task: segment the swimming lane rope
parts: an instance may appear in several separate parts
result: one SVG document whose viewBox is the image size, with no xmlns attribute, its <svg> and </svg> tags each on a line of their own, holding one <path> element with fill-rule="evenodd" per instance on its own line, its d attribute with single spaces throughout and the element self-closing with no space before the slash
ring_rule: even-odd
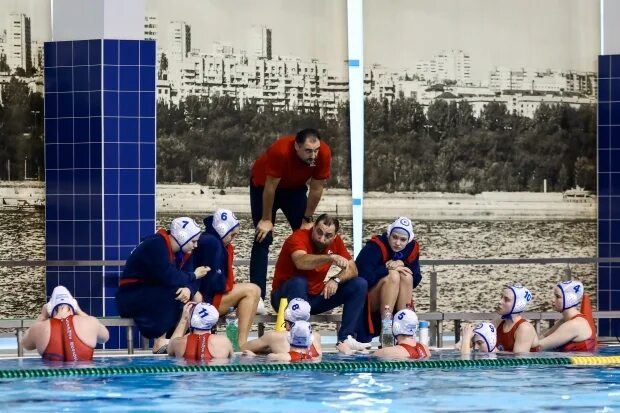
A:
<svg viewBox="0 0 620 413">
<path fill-rule="evenodd" d="M 211 372 L 244 372 L 261 373 L 291 371 L 362 372 L 381 372 L 429 368 L 452 369 L 483 367 L 527 366 L 595 365 L 615 365 L 620 364 L 620 356 L 599 356 L 583 357 L 532 358 L 510 358 L 463 360 L 383 361 L 358 361 L 277 364 L 273 363 L 259 364 L 196 365 L 133 366 L 102 367 L 23 369 L 0 370 L 0 379 L 105 376 L 146 374 Z"/>
</svg>

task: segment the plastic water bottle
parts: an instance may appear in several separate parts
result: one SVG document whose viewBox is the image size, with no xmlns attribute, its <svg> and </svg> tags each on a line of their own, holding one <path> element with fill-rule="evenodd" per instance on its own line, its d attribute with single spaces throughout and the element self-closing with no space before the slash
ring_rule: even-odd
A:
<svg viewBox="0 0 620 413">
<path fill-rule="evenodd" d="M 233 351 L 239 351 L 238 340 L 238 320 L 236 316 L 235 308 L 230 306 L 228 313 L 226 317 L 226 336 L 231 342 L 233 346 Z"/>
<path fill-rule="evenodd" d="M 381 330 L 380 343 L 382 348 L 389 347 L 394 345 L 394 338 L 392 332 L 392 313 L 388 305 L 386 305 L 383 312 L 382 319 L 382 326 Z"/>
<path fill-rule="evenodd" d="M 423 321 L 419 321 L 419 340 L 422 344 L 429 345 L 429 322 L 427 321 L 421 320 Z"/>
</svg>

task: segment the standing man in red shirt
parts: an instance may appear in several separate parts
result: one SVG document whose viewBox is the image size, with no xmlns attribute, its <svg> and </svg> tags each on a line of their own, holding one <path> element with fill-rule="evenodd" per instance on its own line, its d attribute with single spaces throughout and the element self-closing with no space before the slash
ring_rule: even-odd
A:
<svg viewBox="0 0 620 413">
<path fill-rule="evenodd" d="M 362 311 L 367 293 L 367 283 L 365 279 L 357 276 L 358 272 L 354 261 L 337 233 L 339 229 L 338 219 L 327 214 L 323 214 L 318 217 L 315 225 L 311 228 L 298 230 L 288 237 L 283 246 L 276 264 L 271 296 L 272 306 L 277 312 L 281 298 L 287 298 L 289 302 L 295 298 L 306 300 L 311 305 L 311 314 L 320 314 L 343 304 L 342 325 L 338 332 L 338 350 L 348 354 L 355 350 L 363 350 L 370 346 L 358 342 L 353 338 L 357 323 Z M 332 265 L 339 267 L 341 272 L 325 281 L 325 279 Z"/>
<path fill-rule="evenodd" d="M 313 215 L 322 195 L 325 182 L 330 176 L 331 152 L 329 146 L 322 141 L 317 130 L 308 128 L 300 131 L 295 136 L 289 135 L 276 140 L 255 162 L 251 171 L 250 191 L 252 220 L 257 230 L 251 253 L 250 270 L 250 282 L 259 286 L 261 290 L 261 299 L 256 313 L 265 314 L 263 300 L 265 296 L 269 247 L 273 240 L 272 232 L 277 210 L 281 208 L 293 231 L 300 228 L 307 229 L 312 227 Z"/>
</svg>

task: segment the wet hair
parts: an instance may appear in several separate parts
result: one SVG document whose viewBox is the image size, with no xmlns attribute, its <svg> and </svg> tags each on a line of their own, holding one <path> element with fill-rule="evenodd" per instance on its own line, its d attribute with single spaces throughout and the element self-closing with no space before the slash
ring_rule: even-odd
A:
<svg viewBox="0 0 620 413">
<path fill-rule="evenodd" d="M 329 226 L 334 225 L 335 229 L 335 232 L 338 233 L 340 226 L 338 218 L 326 213 L 322 213 L 324 214 L 319 215 L 316 220 L 316 224 L 320 223 L 321 221 L 324 225 Z"/>
<path fill-rule="evenodd" d="M 60 309 L 64 307 L 68 308 L 71 312 L 72 314 L 76 314 L 76 312 L 72 306 L 66 303 L 64 304 L 60 304 L 56 306 L 53 310 L 51 315 L 49 316 L 56 316 Z"/>
<path fill-rule="evenodd" d="M 310 137 L 314 137 L 318 139 L 319 140 L 321 140 L 320 134 L 319 134 L 318 130 L 311 128 L 305 128 L 307 129 L 300 130 L 296 135 L 295 140 L 298 145 L 300 145 L 304 144 L 306 140 Z"/>
</svg>

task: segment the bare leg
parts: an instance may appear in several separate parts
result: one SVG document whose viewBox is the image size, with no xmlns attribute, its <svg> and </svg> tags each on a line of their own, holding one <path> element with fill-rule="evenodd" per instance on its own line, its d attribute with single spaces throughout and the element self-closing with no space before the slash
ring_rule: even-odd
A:
<svg viewBox="0 0 620 413">
<path fill-rule="evenodd" d="M 153 353 L 156 353 L 162 346 L 166 345 L 167 341 L 166 339 L 166 335 L 165 334 L 159 337 L 154 340 L 154 344 L 152 350 Z"/>
<path fill-rule="evenodd" d="M 401 310 L 406 308 L 407 304 L 410 304 L 412 300 L 413 290 L 413 283 L 412 276 L 408 274 L 400 274 L 400 280 L 398 298 L 396 304 L 396 310 Z"/>
<path fill-rule="evenodd" d="M 243 283 L 234 285 L 232 290 L 223 296 L 218 311 L 220 315 L 225 315 L 228 311 L 229 307 L 236 307 L 239 326 L 239 331 L 238 344 L 240 349 L 243 350 L 247 340 L 256 311 L 257 306 L 260 296 L 260 288 L 254 284 L 248 283 Z"/>
<path fill-rule="evenodd" d="M 271 331 L 264 334 L 263 336 L 253 340 L 248 341 L 245 345 L 243 350 L 248 350 L 257 354 L 280 353 L 285 353 L 289 351 L 290 347 L 287 341 L 287 332 L 279 332 Z"/>
<path fill-rule="evenodd" d="M 371 311 L 374 312 L 380 311 L 381 313 L 387 304 L 392 311 L 394 309 L 399 295 L 400 276 L 398 271 L 394 270 L 390 270 L 387 276 L 381 279 L 369 292 L 372 306 Z"/>
</svg>

